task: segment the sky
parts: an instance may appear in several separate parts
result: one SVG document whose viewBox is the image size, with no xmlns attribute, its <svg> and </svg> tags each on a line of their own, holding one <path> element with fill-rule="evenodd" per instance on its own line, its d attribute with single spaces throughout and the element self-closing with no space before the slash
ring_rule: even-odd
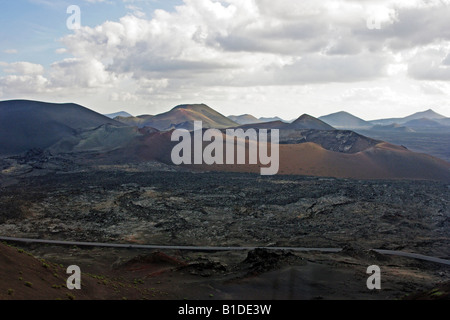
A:
<svg viewBox="0 0 450 320">
<path fill-rule="evenodd" d="M 319 1 L 271 0 L 38 0 L 0 0 L 0 100 L 25 99 L 63 103 L 72 101 L 104 114 L 125 110 L 133 115 L 156 114 L 167 111 L 179 104 L 204 103 L 225 115 L 251 114 L 257 117 L 279 116 L 290 121 L 305 113 L 317 117 L 344 110 L 366 120 L 404 116 L 431 109 L 450 118 L 450 0 L 325 0 Z M 79 7 L 79 29 L 75 11 L 69 9 Z"/>
</svg>

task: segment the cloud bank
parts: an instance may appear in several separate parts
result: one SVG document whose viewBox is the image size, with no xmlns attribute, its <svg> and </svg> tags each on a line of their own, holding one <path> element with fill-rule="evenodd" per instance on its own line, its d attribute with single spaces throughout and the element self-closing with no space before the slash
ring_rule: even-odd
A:
<svg viewBox="0 0 450 320">
<path fill-rule="evenodd" d="M 160 10 L 143 14 L 138 6 L 140 2 L 130 2 L 130 12 L 117 21 L 107 21 L 95 27 L 83 27 L 60 39 L 62 47 L 59 51 L 71 57 L 54 62 L 47 68 L 27 62 L 0 65 L 6 75 L 0 78 L 0 88 L 3 96 L 18 94 L 22 91 L 60 95 L 67 90 L 77 94 L 102 95 L 105 100 L 117 102 L 121 101 L 150 106 L 186 99 L 202 98 L 224 103 L 238 100 L 244 103 L 253 98 L 258 104 L 272 99 L 271 95 L 264 95 L 264 86 L 269 93 L 276 86 L 281 94 L 290 94 L 290 108 L 301 98 L 300 94 L 310 93 L 306 101 L 312 102 L 322 89 L 329 86 L 331 93 L 346 84 L 345 90 L 335 94 L 335 102 L 356 104 L 355 95 L 348 96 L 344 91 L 370 92 L 370 85 L 390 88 L 382 99 L 370 94 L 365 98 L 359 94 L 360 102 L 366 103 L 391 98 L 393 103 L 405 98 L 402 93 L 393 94 L 389 83 L 402 81 L 402 89 L 407 90 L 406 86 L 434 86 L 429 82 L 439 82 L 439 92 L 450 93 L 447 83 L 450 79 L 450 1 L 358 1 L 330 0 L 326 1 L 212 0 L 186 0 L 172 12 Z M 422 90 L 419 102 L 429 94 Z M 317 102 L 326 103 L 326 99 L 318 98 Z M 369 27 L 375 23 L 377 28 Z"/>
</svg>

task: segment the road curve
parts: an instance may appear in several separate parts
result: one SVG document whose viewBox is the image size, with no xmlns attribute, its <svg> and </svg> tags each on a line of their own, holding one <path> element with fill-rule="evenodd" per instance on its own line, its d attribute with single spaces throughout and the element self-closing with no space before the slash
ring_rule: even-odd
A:
<svg viewBox="0 0 450 320">
<path fill-rule="evenodd" d="M 206 251 L 214 252 L 215 251 L 247 251 L 256 249 L 279 250 L 287 250 L 299 252 L 306 252 L 317 251 L 327 253 L 337 253 L 342 251 L 342 248 L 313 248 L 291 247 L 217 247 L 195 246 L 170 246 L 148 245 L 126 244 L 102 243 L 90 242 L 68 241 L 48 240 L 6 237 L 0 236 L 0 241 L 26 243 L 49 244 L 56 245 L 88 247 L 122 248 L 133 249 L 166 250 Z M 405 257 L 437 263 L 446 265 L 450 265 L 450 260 L 433 257 L 417 254 L 399 251 L 376 249 L 371 249 L 380 254 L 381 254 Z"/>
</svg>

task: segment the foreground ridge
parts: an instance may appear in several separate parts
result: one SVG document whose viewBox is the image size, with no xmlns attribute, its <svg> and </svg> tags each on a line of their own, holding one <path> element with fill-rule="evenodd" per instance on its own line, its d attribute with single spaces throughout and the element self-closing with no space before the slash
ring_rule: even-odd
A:
<svg viewBox="0 0 450 320">
<path fill-rule="evenodd" d="M 23 238 L 5 237 L 0 237 L 0 241 L 7 241 L 27 243 L 36 243 L 62 245 L 97 247 L 122 248 L 135 249 L 176 250 L 199 251 L 249 251 L 258 249 L 273 250 L 288 250 L 301 252 L 316 251 L 327 253 L 337 253 L 342 251 L 342 248 L 314 248 L 292 247 L 220 247 L 198 246 L 172 246 L 150 245 L 121 244 L 89 242 L 67 241 L 52 240 L 30 239 Z M 391 255 L 404 257 L 450 265 L 450 260 L 443 259 L 424 255 L 392 250 L 374 249 L 369 249 L 381 254 Z"/>
</svg>

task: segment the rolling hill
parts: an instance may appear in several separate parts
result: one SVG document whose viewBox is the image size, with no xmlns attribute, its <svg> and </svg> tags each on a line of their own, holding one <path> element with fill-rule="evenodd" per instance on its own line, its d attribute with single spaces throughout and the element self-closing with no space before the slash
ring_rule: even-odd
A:
<svg viewBox="0 0 450 320">
<path fill-rule="evenodd" d="M 123 124 L 79 105 L 70 103 L 66 104 L 58 104 L 24 100 L 0 101 L 0 154 L 4 155 L 21 153 L 34 148 L 39 148 L 44 149 L 49 147 L 64 138 L 69 138 L 75 135 L 80 131 L 109 124 L 119 127 L 124 126 Z"/>
<path fill-rule="evenodd" d="M 293 143 L 284 143 L 279 145 L 280 165 L 278 174 L 358 179 L 395 179 L 432 180 L 450 182 L 450 163 L 426 154 L 416 153 L 402 147 L 364 137 L 350 131 L 341 131 L 299 130 L 307 138 Z M 119 149 L 107 154 L 107 160 L 123 161 L 123 156 L 133 155 L 137 161 L 143 161 L 156 160 L 171 165 L 171 151 L 177 143 L 171 141 L 171 131 L 153 133 L 140 138 L 130 145 L 123 149 Z M 238 165 L 234 164 L 216 165 L 186 165 L 185 167 L 202 171 L 214 171 L 259 173 L 263 165 L 259 163 L 255 165 Z M 248 149 L 250 144 L 256 144 L 255 140 L 245 143 Z M 248 163 L 248 150 L 245 161 Z M 205 142 L 203 147 L 208 146 Z"/>
<path fill-rule="evenodd" d="M 300 144 L 288 144 L 279 146 L 280 159 L 279 174 L 284 175 L 299 175 L 356 179 L 398 179 L 450 181 L 450 163 L 440 159 L 424 154 L 415 153 L 401 147 L 382 142 L 363 151 L 351 154 L 327 150 L 316 143 L 308 142 Z M 263 164 L 255 165 L 194 165 L 190 166 L 200 170 L 234 172 L 246 172 L 259 173 Z"/>
<path fill-rule="evenodd" d="M 421 119 L 417 119 L 411 120 L 405 123 L 404 125 L 408 127 L 415 128 L 437 128 L 444 125 L 441 124 L 441 123 L 435 120 L 432 120 L 428 118 L 419 118 Z"/>
<path fill-rule="evenodd" d="M 109 114 L 105 114 L 105 116 L 109 118 L 114 119 L 118 117 L 122 117 L 126 118 L 129 117 L 133 117 L 132 115 L 127 112 L 123 111 L 118 112 Z"/>
<path fill-rule="evenodd" d="M 297 119 L 291 123 L 288 123 L 281 121 L 264 122 L 253 124 L 248 124 L 239 126 L 239 128 L 246 129 L 277 129 L 285 131 L 288 130 L 298 130 L 303 129 L 312 130 L 310 129 L 319 130 L 336 130 L 331 126 L 318 119 L 306 114 L 304 114 Z"/>
<path fill-rule="evenodd" d="M 136 117 L 147 121 L 143 127 L 129 126 L 106 117 L 76 104 L 58 104 L 21 100 L 0 102 L 0 155 L 21 153 L 36 148 L 44 149 L 54 153 L 74 153 L 92 163 L 100 160 L 112 163 L 126 163 L 153 160 L 171 164 L 171 152 L 176 143 L 171 141 L 172 130 L 176 128 L 192 129 L 193 121 L 203 121 L 204 128 L 221 128 L 224 135 L 226 128 L 280 129 L 280 174 L 295 174 L 344 178 L 369 179 L 425 179 L 450 181 L 450 163 L 425 154 L 416 153 L 402 147 L 369 138 L 351 131 L 337 130 L 320 120 L 305 114 L 290 124 L 279 121 L 238 126 L 236 123 L 205 105 L 181 105 L 161 115 Z M 204 170 L 250 172 L 259 172 L 260 166 L 242 165 L 244 166 L 224 165 L 222 166 L 198 166 L 193 168 Z"/>
<path fill-rule="evenodd" d="M 260 119 L 259 117 L 259 122 L 272 122 L 279 121 L 284 122 L 286 123 L 290 121 L 287 121 L 279 117 L 261 117 Z"/>
<path fill-rule="evenodd" d="M 228 116 L 229 119 L 235 122 L 240 125 L 253 124 L 259 123 L 262 122 L 262 121 L 253 116 L 249 114 L 244 114 L 246 115 L 234 116 Z"/>
<path fill-rule="evenodd" d="M 147 126 L 145 124 L 151 120 L 154 116 L 152 115 L 139 115 L 141 116 L 133 117 L 127 117 L 119 116 L 115 118 L 115 120 L 120 122 L 129 126 L 143 127 Z"/>
<path fill-rule="evenodd" d="M 433 119 L 443 119 L 447 117 L 437 113 L 431 109 L 425 111 L 416 113 L 412 115 L 405 117 L 404 120 L 407 121 L 416 120 L 424 118 Z"/>
<path fill-rule="evenodd" d="M 180 105 L 167 112 L 153 116 L 144 116 L 133 118 L 119 118 L 115 119 L 118 120 L 129 125 L 136 125 L 140 127 L 151 127 L 163 131 L 167 131 L 173 129 L 185 129 L 192 130 L 194 121 L 203 121 L 203 128 L 218 128 L 218 129 L 238 126 L 238 124 L 204 104 L 195 104 L 191 105 Z"/>
<path fill-rule="evenodd" d="M 358 128 L 362 128 L 371 127 L 372 124 L 347 112 L 342 111 L 325 116 L 319 117 L 319 119 L 328 124 L 338 129 L 345 128 L 345 129 Z"/>
<path fill-rule="evenodd" d="M 141 134 L 137 127 L 123 126 L 115 126 L 110 124 L 106 124 L 93 129 L 88 129 L 78 132 L 72 136 L 63 138 L 49 148 L 52 153 L 92 152 L 104 152 L 116 149 L 125 146 L 141 135 Z"/>
<path fill-rule="evenodd" d="M 391 132 L 406 133 L 410 133 L 415 132 L 413 129 L 406 126 L 398 125 L 400 124 L 394 123 L 396 124 L 386 125 L 376 125 L 371 128 L 370 129 L 370 130 L 377 131 Z"/>
<path fill-rule="evenodd" d="M 410 121 L 415 120 L 417 120 L 425 118 L 432 120 L 437 120 L 446 119 L 446 117 L 437 113 L 430 109 L 423 112 L 419 112 L 403 118 L 392 118 L 375 120 L 369 121 L 372 125 L 388 125 L 396 123 L 399 124 L 405 124 Z"/>
<path fill-rule="evenodd" d="M 133 288 L 131 284 L 126 286 L 121 282 L 102 275 L 102 277 L 105 281 L 99 282 L 99 277 L 86 273 L 82 274 L 81 290 L 69 290 L 66 285 L 66 281 L 69 275 L 66 273 L 68 265 L 64 266 L 34 256 L 30 253 L 19 248 L 0 243 L 0 300 L 92 300 L 102 298 L 102 299 L 121 300 L 126 296 L 132 299 L 138 299 L 143 297 L 137 288 Z"/>
<path fill-rule="evenodd" d="M 306 114 L 303 115 L 293 122 L 287 125 L 286 128 L 291 130 L 302 129 L 326 130 L 335 130 L 335 128 L 334 128 L 328 124 L 318 119 Z"/>
</svg>

